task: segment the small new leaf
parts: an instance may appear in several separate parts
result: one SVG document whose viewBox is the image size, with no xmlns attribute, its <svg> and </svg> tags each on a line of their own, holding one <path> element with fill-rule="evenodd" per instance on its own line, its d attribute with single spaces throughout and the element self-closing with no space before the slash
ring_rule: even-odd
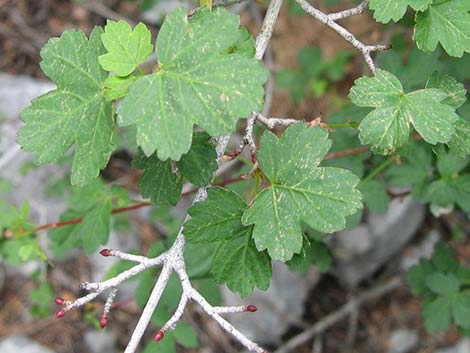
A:
<svg viewBox="0 0 470 353">
<path fill-rule="evenodd" d="M 273 133 L 266 131 L 261 141 L 261 148 L 257 155 L 259 165 L 270 186 L 259 193 L 251 205 L 243 215 L 242 222 L 247 225 L 254 224 L 253 238 L 259 251 L 267 249 L 272 259 L 288 261 L 294 254 L 301 251 L 303 242 L 302 221 L 314 229 L 329 233 L 345 228 L 345 217 L 353 214 L 362 207 L 360 192 L 355 188 L 360 179 L 347 170 L 328 167 L 318 167 L 331 145 L 327 131 L 317 126 L 309 128 L 302 122 L 289 127 L 279 140 Z"/>
<path fill-rule="evenodd" d="M 25 150 L 38 153 L 36 162 L 40 164 L 56 162 L 75 144 L 75 150 L 73 160 L 71 178 L 72 184 L 82 186 L 89 183 L 98 176 L 100 169 L 105 167 L 114 148 L 113 142 L 114 119 L 112 105 L 104 100 L 103 93 L 103 82 L 108 73 L 100 68 L 97 57 L 105 51 L 99 36 L 103 33 L 101 28 L 95 28 L 91 34 L 89 41 L 82 31 L 67 30 L 58 38 L 50 39 L 41 51 L 42 60 L 40 64 L 44 73 L 57 84 L 57 89 L 34 100 L 30 106 L 23 111 L 21 118 L 26 124 L 19 131 L 18 142 Z"/>
<path fill-rule="evenodd" d="M 411 124 L 425 141 L 432 144 L 449 142 L 455 131 L 454 124 L 458 118 L 454 108 L 442 102 L 448 95 L 440 89 L 423 89 L 405 93 L 399 80 L 392 74 L 384 70 L 379 69 L 374 77 L 363 77 L 355 81 L 349 96 L 354 104 L 365 107 L 374 107 L 375 109 L 364 118 L 359 127 L 359 136 L 362 144 L 370 144 L 374 151 L 381 154 L 389 154 L 405 144 L 409 139 Z"/>
<path fill-rule="evenodd" d="M 185 8 L 181 8 L 167 16 L 158 36 L 156 45 L 158 53 L 159 67 L 155 73 L 143 77 L 133 84 L 117 110 L 119 125 L 124 126 L 137 124 L 137 143 L 148 157 L 156 150 L 160 160 L 172 159 L 177 160 L 190 149 L 193 124 L 198 124 L 212 136 L 220 136 L 234 130 L 237 117 L 245 117 L 262 106 L 264 91 L 262 86 L 268 77 L 267 71 L 258 60 L 236 52 L 228 53 L 230 49 L 243 37 L 244 33 L 240 28 L 238 16 L 229 13 L 224 9 L 215 9 L 211 11 L 206 8 L 198 10 L 192 18 L 188 20 Z"/>
<path fill-rule="evenodd" d="M 433 1 L 425 12 L 417 12 L 415 31 L 413 37 L 418 47 L 424 51 L 434 51 L 439 42 L 446 52 L 451 56 L 461 57 L 463 53 L 470 51 L 470 2 L 467 0 L 449 0 L 447 1 Z"/>
<path fill-rule="evenodd" d="M 238 292 L 243 296 L 248 296 L 252 293 L 255 286 L 263 290 L 268 289 L 271 277 L 271 266 L 270 259 L 266 252 L 258 252 L 253 240 L 253 226 L 244 226 L 241 222 L 241 218 L 248 205 L 235 193 L 227 189 L 215 187 L 208 190 L 208 197 L 206 201 L 193 205 L 189 210 L 190 220 L 185 224 L 184 233 L 190 243 L 213 243 L 218 244 L 211 269 L 211 274 L 218 283 L 226 282 L 228 287 L 232 290 Z"/>
<path fill-rule="evenodd" d="M 383 23 L 387 23 L 392 19 L 395 23 L 402 18 L 405 14 L 408 6 L 412 7 L 416 11 L 424 11 L 434 0 L 371 0 L 369 5 L 370 9 L 374 11 L 374 18 L 378 21 Z"/>
<path fill-rule="evenodd" d="M 100 64 L 105 71 L 113 72 L 122 77 L 130 75 L 134 70 L 150 56 L 153 50 L 153 46 L 151 43 L 151 34 L 144 24 L 140 23 L 132 30 L 131 26 L 126 22 L 122 20 L 117 22 L 108 19 L 104 32 L 101 36 L 102 42 L 108 53 L 100 56 L 98 59 Z"/>
</svg>

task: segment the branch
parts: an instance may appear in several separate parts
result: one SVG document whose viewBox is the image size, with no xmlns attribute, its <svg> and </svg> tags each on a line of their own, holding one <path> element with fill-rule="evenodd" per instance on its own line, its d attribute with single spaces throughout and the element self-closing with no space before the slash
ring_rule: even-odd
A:
<svg viewBox="0 0 470 353">
<path fill-rule="evenodd" d="M 309 328 L 298 335 L 293 337 L 275 351 L 274 353 L 288 353 L 311 339 L 315 336 L 323 332 L 336 323 L 342 320 L 353 312 L 358 310 L 361 306 L 369 301 L 376 299 L 397 288 L 403 285 L 403 282 L 401 278 L 396 277 L 383 284 L 364 292 L 341 307 L 336 311 L 328 315 Z"/>
<path fill-rule="evenodd" d="M 370 1 L 371 0 L 363 0 L 359 5 L 354 8 L 349 9 L 335 13 L 328 14 L 328 18 L 329 18 L 334 21 L 335 21 L 363 13 L 363 12 L 368 5 Z"/>
<path fill-rule="evenodd" d="M 354 14 L 359 13 L 357 8 L 345 11 L 335 14 L 328 15 L 319 10 L 305 0 L 296 0 L 296 1 L 302 9 L 313 17 L 337 32 L 341 36 L 354 47 L 360 51 L 363 56 L 365 61 L 372 72 L 375 73 L 376 67 L 370 53 L 377 51 L 384 51 L 390 49 L 391 45 L 373 45 L 375 46 L 366 45 L 359 41 L 353 34 L 343 27 L 335 22 L 338 16 L 345 16 L 340 18 L 347 17 L 346 13 L 350 13 Z"/>
<path fill-rule="evenodd" d="M 30 231 L 33 233 L 37 233 L 37 232 L 51 229 L 59 227 L 81 223 L 83 221 L 83 217 L 76 218 L 65 221 L 50 223 L 38 226 Z M 124 207 L 116 208 L 111 211 L 111 214 L 117 214 L 126 212 L 153 205 L 149 202 L 145 201 L 133 205 Z M 234 178 L 225 180 L 214 184 L 216 186 L 225 186 L 237 182 L 245 180 L 241 176 Z M 190 195 L 196 193 L 199 189 L 192 189 L 181 194 L 182 197 Z"/>
</svg>

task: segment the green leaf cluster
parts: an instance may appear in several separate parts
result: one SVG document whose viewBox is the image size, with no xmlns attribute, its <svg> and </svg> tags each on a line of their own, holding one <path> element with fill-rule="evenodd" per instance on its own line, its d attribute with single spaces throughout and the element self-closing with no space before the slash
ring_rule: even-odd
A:
<svg viewBox="0 0 470 353">
<path fill-rule="evenodd" d="M 137 125 L 137 143 L 148 157 L 156 151 L 158 158 L 162 160 L 168 159 L 179 160 L 190 148 L 194 124 L 197 124 L 212 136 L 220 136 L 233 131 L 238 117 L 245 117 L 255 110 L 259 110 L 263 101 L 264 92 L 262 86 L 268 78 L 267 72 L 259 61 L 247 55 L 245 51 L 229 50 L 246 41 L 246 30 L 240 29 L 239 17 L 219 8 L 212 11 L 206 8 L 198 10 L 191 19 L 187 18 L 186 11 L 180 8 L 167 16 L 157 38 L 158 66 L 152 74 L 142 77 L 131 85 L 129 91 L 117 109 L 118 123 L 122 126 Z"/>
<path fill-rule="evenodd" d="M 444 242 L 439 241 L 436 245 L 431 259 L 421 259 L 420 263 L 412 267 L 407 274 L 407 281 L 415 295 L 422 297 L 423 316 L 426 329 L 431 332 L 446 331 L 453 321 L 461 331 L 470 329 L 470 296 L 468 292 L 468 287 L 470 284 L 470 269 L 461 267 L 451 249 Z"/>
<path fill-rule="evenodd" d="M 228 287 L 244 296 L 251 294 L 255 286 L 261 289 L 268 289 L 271 275 L 270 260 L 290 261 L 288 265 L 297 270 L 306 270 L 311 263 L 316 264 L 324 271 L 331 265 L 331 255 L 327 247 L 318 239 L 309 240 L 303 233 L 303 223 L 311 228 L 324 232 L 331 232 L 345 228 L 345 217 L 354 213 L 361 207 L 361 194 L 354 188 L 360 180 L 348 170 L 318 166 L 331 145 L 327 131 L 318 127 L 309 128 L 302 122 L 289 127 L 279 140 L 273 133 L 266 131 L 261 141 L 261 149 L 257 154 L 259 166 L 269 185 L 258 194 L 248 206 L 236 193 L 226 189 L 218 188 L 209 188 L 207 200 L 191 207 L 189 211 L 191 218 L 185 226 L 184 233 L 190 243 L 216 245 L 211 262 L 211 276 L 219 283 L 227 283 Z"/>
<path fill-rule="evenodd" d="M 187 154 L 183 155 L 179 161 L 175 162 L 169 160 L 161 161 L 158 157 L 156 152 L 148 158 L 143 151 L 139 150 L 132 163 L 133 169 L 143 169 L 144 171 L 140 179 L 139 184 L 142 196 L 150 198 L 153 203 L 157 205 L 175 205 L 179 200 L 181 195 L 183 179 L 186 178 L 193 184 L 198 187 L 208 184 L 217 168 L 216 153 L 214 146 L 209 135 L 203 132 L 196 132 L 193 136 L 193 141 L 190 149 Z"/>
<path fill-rule="evenodd" d="M 99 179 L 95 179 L 93 183 L 83 187 L 74 187 L 69 202 L 69 208 L 60 216 L 60 221 L 66 221 L 79 218 L 83 218 L 81 222 L 56 228 L 50 230 L 48 235 L 51 241 L 51 248 L 56 256 L 62 256 L 66 251 L 79 246 L 83 247 L 87 254 L 93 253 L 102 245 L 106 244 L 109 237 L 111 226 L 111 211 L 114 206 L 119 207 L 125 206 L 128 202 L 127 195 L 120 187 L 110 187 L 106 185 Z"/>
</svg>

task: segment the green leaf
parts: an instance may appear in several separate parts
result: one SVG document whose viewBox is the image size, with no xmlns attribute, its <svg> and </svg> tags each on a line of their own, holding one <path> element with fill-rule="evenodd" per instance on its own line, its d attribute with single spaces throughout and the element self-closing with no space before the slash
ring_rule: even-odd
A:
<svg viewBox="0 0 470 353">
<path fill-rule="evenodd" d="M 355 81 L 349 96 L 353 103 L 359 106 L 373 107 L 377 108 L 363 119 L 359 127 L 361 143 L 370 144 L 373 150 L 381 154 L 389 154 L 408 142 L 411 124 L 427 143 L 433 144 L 449 142 L 455 131 L 453 124 L 458 118 L 454 108 L 440 102 L 447 97 L 446 93 L 438 89 L 422 89 L 406 94 L 403 90 L 401 83 L 393 74 L 383 70 L 377 70 L 375 77 L 363 77 Z"/>
<path fill-rule="evenodd" d="M 306 272 L 312 264 L 313 259 L 312 255 L 313 255 L 312 247 L 310 241 L 305 234 L 303 237 L 303 245 L 300 253 L 294 255 L 287 263 L 290 269 L 295 271 L 302 272 Z"/>
<path fill-rule="evenodd" d="M 202 132 L 196 132 L 193 137 L 193 141 L 190 149 L 188 153 L 182 156 L 181 160 L 177 162 L 178 168 L 182 175 L 188 178 L 194 185 L 199 187 L 208 184 L 211 180 L 218 166 L 217 161 L 217 156 L 214 145 L 210 141 L 211 137 L 207 134 Z"/>
<path fill-rule="evenodd" d="M 152 202 L 157 205 L 176 205 L 180 198 L 182 187 L 183 176 L 187 178 L 196 186 L 202 186 L 207 184 L 211 179 L 218 166 L 217 161 L 217 157 L 214 145 L 210 141 L 210 136 L 203 132 L 196 132 L 193 136 L 193 141 L 191 148 L 187 154 L 183 155 L 180 161 L 174 163 L 170 160 L 162 161 L 158 158 L 156 153 L 149 157 L 147 157 L 140 148 L 132 163 L 133 168 L 144 170 L 139 182 L 141 190 L 142 196 L 151 198 Z"/>
<path fill-rule="evenodd" d="M 421 296 L 425 295 L 429 290 L 425 280 L 436 271 L 431 261 L 424 258 L 420 260 L 419 264 L 414 266 L 410 268 L 406 275 L 406 279 L 408 284 L 411 288 L 414 295 Z"/>
<path fill-rule="evenodd" d="M 157 205 L 168 205 L 166 204 L 176 205 L 180 198 L 182 187 L 182 177 L 173 171 L 171 160 L 162 161 L 154 154 L 148 158 L 140 149 L 132 162 L 132 167 L 135 169 L 145 169 L 139 181 L 139 186 L 143 197 L 150 198 L 152 202 Z"/>
<path fill-rule="evenodd" d="M 264 91 L 262 86 L 268 77 L 268 72 L 258 60 L 236 53 L 223 53 L 237 43 L 244 33 L 239 28 L 239 17 L 219 8 L 211 11 L 205 8 L 200 10 L 188 21 L 185 9 L 181 8 L 167 16 L 158 36 L 156 45 L 158 53 L 159 68 L 155 73 L 145 76 L 132 85 L 128 94 L 123 100 L 118 108 L 118 121 L 121 126 L 137 125 L 137 142 L 148 157 L 156 150 L 158 157 L 162 160 L 169 159 L 178 160 L 190 149 L 193 125 L 198 124 L 212 136 L 220 136 L 233 131 L 238 117 L 245 117 L 262 106 Z"/>
<path fill-rule="evenodd" d="M 121 98 L 125 96 L 128 92 L 131 85 L 139 79 L 139 76 L 130 75 L 125 77 L 122 77 L 115 75 L 107 77 L 104 83 L 105 88 L 103 93 L 106 101 L 113 101 Z"/>
<path fill-rule="evenodd" d="M 97 57 L 105 51 L 100 39 L 102 32 L 101 28 L 95 28 L 91 34 L 89 41 L 81 31 L 68 30 L 64 32 L 60 38 L 51 38 L 41 51 L 42 60 L 40 64 L 45 75 L 55 82 L 58 88 L 34 100 L 30 106 L 23 111 L 21 117 L 25 124 L 19 131 L 18 142 L 25 150 L 37 153 L 36 163 L 42 164 L 55 162 L 62 158 L 74 143 L 75 147 L 72 168 L 71 179 L 72 185 L 86 185 L 99 175 L 99 170 L 105 167 L 114 148 L 113 143 L 114 117 L 111 104 L 106 102 L 103 96 L 103 81 L 109 73 L 100 68 Z"/>
<path fill-rule="evenodd" d="M 439 297 L 429 302 L 423 302 L 423 311 L 424 323 L 427 330 L 431 332 L 435 332 L 442 331 L 446 330 L 449 326 L 451 322 L 451 311 L 452 307 L 450 299 L 442 297 Z"/>
<path fill-rule="evenodd" d="M 331 268 L 333 261 L 333 257 L 331 252 L 327 245 L 322 241 L 315 240 L 311 242 L 312 254 L 313 259 L 312 264 L 318 267 L 321 272 L 326 272 Z"/>
<path fill-rule="evenodd" d="M 470 296 L 469 296 L 462 293 L 453 298 L 452 307 L 453 316 L 455 323 L 465 329 L 470 329 Z"/>
<path fill-rule="evenodd" d="M 199 346 L 196 333 L 192 327 L 189 324 L 180 322 L 172 333 L 177 342 L 186 348 L 196 348 Z"/>
<path fill-rule="evenodd" d="M 84 187 L 74 187 L 69 202 L 69 208 L 60 217 L 61 221 L 65 221 L 83 217 L 83 222 L 53 229 L 49 232 L 49 236 L 52 241 L 52 248 L 54 252 L 60 254 L 78 245 L 82 245 L 88 254 L 93 253 L 101 245 L 105 245 L 109 237 L 111 221 L 111 212 L 115 199 L 123 198 L 122 192 L 121 188 L 110 188 L 97 178 L 94 182 Z"/>
<path fill-rule="evenodd" d="M 456 155 L 451 152 L 446 152 L 442 153 L 439 153 L 436 165 L 439 172 L 441 176 L 447 176 L 451 177 L 456 174 L 463 170 L 469 163 L 469 159 L 462 158 Z"/>
<path fill-rule="evenodd" d="M 458 292 L 460 286 L 459 281 L 455 275 L 451 273 L 445 274 L 441 272 L 434 272 L 426 278 L 426 284 L 429 289 L 435 293 L 439 295 L 446 296 L 450 296 Z"/>
<path fill-rule="evenodd" d="M 470 14 L 467 12 L 470 11 L 470 3 L 466 0 L 449 0 L 445 1 L 435 1 L 430 5 L 426 11 L 417 13 L 415 31 L 413 37 L 418 47 L 424 51 L 434 51 L 439 42 L 446 52 L 451 56 L 461 57 L 463 53 L 470 51 Z"/>
<path fill-rule="evenodd" d="M 255 286 L 263 290 L 268 289 L 271 277 L 271 265 L 269 256 L 264 252 L 258 252 L 252 238 L 253 227 L 241 224 L 241 218 L 248 205 L 235 193 L 227 189 L 215 187 L 208 189 L 208 197 L 206 201 L 193 205 L 189 210 L 190 220 L 185 224 L 184 233 L 190 243 L 201 243 L 218 244 L 215 253 L 211 269 L 211 273 L 216 282 L 221 283 L 226 282 L 228 287 L 232 290 L 238 292 L 243 296 L 251 295 Z"/>
<path fill-rule="evenodd" d="M 447 75 L 442 75 L 435 71 L 429 78 L 426 84 L 426 88 L 435 88 L 439 89 L 443 91 L 447 94 L 447 98 L 441 102 L 447 104 L 456 109 L 462 106 L 466 101 L 466 94 L 467 92 L 463 84 L 459 82 L 451 76 Z"/>
<path fill-rule="evenodd" d="M 445 272 L 454 272 L 459 268 L 459 264 L 456 258 L 454 253 L 448 245 L 444 241 L 440 241 L 436 243 L 432 257 L 432 262 L 438 271 Z"/>
<path fill-rule="evenodd" d="M 426 9 L 434 0 L 371 0 L 369 5 L 370 9 L 374 11 L 374 18 L 378 21 L 383 23 L 387 23 L 392 19 L 395 23 L 402 18 L 405 14 L 408 6 L 412 7 L 415 11 L 422 11 Z"/>
<path fill-rule="evenodd" d="M 270 186 L 259 193 L 243 215 L 242 222 L 247 225 L 254 224 L 253 236 L 258 250 L 267 249 L 272 259 L 285 261 L 301 251 L 303 240 L 301 222 L 305 222 L 310 228 L 329 233 L 345 228 L 345 216 L 353 214 L 362 207 L 360 192 L 354 188 L 360 180 L 349 171 L 337 168 L 317 167 L 331 146 L 327 131 L 318 127 L 306 128 L 306 124 L 298 123 L 289 127 L 279 140 L 273 133 L 266 131 L 261 141 L 261 148 L 257 155 L 259 165 Z"/>
<path fill-rule="evenodd" d="M 384 213 L 387 211 L 390 198 L 387 192 L 386 187 L 384 183 L 377 180 L 371 180 L 365 183 L 359 185 L 359 189 L 363 195 L 364 202 L 370 211 L 376 213 Z"/>
<path fill-rule="evenodd" d="M 130 74 L 142 63 L 150 56 L 153 50 L 153 46 L 151 43 L 151 33 L 142 22 L 137 24 L 133 31 L 129 24 L 122 20 L 116 22 L 108 19 L 104 31 L 101 37 L 102 42 L 108 53 L 100 56 L 98 60 L 102 68 L 110 72 L 114 72 L 119 76 L 124 77 Z"/>
<path fill-rule="evenodd" d="M 462 118 L 459 118 L 454 125 L 456 131 L 449 142 L 447 144 L 450 149 L 459 156 L 464 157 L 470 154 L 470 121 Z"/>
<path fill-rule="evenodd" d="M 92 210 L 87 213 L 83 219 L 83 221 L 77 228 L 77 233 L 80 234 L 81 239 L 84 249 L 89 254 L 93 253 L 98 247 L 107 243 L 110 231 L 111 215 L 111 208 L 112 210 L 110 199 L 101 204 L 96 205 Z"/>
</svg>

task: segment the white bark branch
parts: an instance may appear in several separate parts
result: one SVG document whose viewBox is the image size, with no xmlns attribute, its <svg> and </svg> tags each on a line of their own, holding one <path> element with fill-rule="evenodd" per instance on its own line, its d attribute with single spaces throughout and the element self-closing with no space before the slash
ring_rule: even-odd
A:
<svg viewBox="0 0 470 353">
<path fill-rule="evenodd" d="M 371 53 L 377 51 L 384 51 L 390 49 L 390 45 L 366 45 L 359 41 L 353 34 L 343 27 L 335 22 L 332 18 L 336 18 L 333 13 L 331 17 L 316 8 L 305 0 L 296 0 L 296 1 L 302 9 L 313 17 L 329 27 L 334 30 L 342 37 L 354 47 L 360 51 L 363 56 L 366 63 L 372 72 L 375 73 L 376 67 L 374 62 L 371 56 Z"/>
<path fill-rule="evenodd" d="M 266 117 L 260 113 L 255 113 L 256 119 L 258 121 L 264 125 L 270 130 L 276 127 L 277 126 L 284 126 L 286 127 L 299 122 L 299 120 L 291 119 L 271 118 Z"/>
<path fill-rule="evenodd" d="M 331 20 L 335 21 L 349 17 L 360 14 L 362 14 L 368 5 L 370 1 L 371 0 L 364 0 L 357 6 L 353 8 L 345 10 L 335 13 L 328 14 L 328 16 Z"/>
</svg>

